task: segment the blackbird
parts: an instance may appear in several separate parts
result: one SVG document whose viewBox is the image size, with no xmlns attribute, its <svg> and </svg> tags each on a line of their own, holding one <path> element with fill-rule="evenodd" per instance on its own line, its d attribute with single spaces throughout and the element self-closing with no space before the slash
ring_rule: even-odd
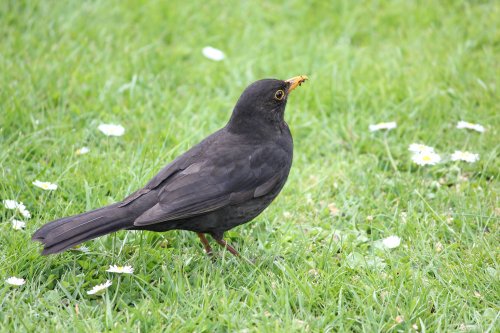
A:
<svg viewBox="0 0 500 333">
<path fill-rule="evenodd" d="M 133 193 L 120 202 L 78 215 L 62 218 L 46 224 L 34 233 L 31 240 L 40 241 L 44 246 L 42 254 L 46 255 L 60 252 L 88 240 L 120 230 L 146 230 L 159 232 L 178 229 L 196 232 L 208 254 L 212 251 L 205 234 L 209 234 L 232 254 L 238 256 L 238 252 L 223 239 L 224 232 L 253 219 L 265 209 L 280 192 L 286 181 L 292 164 L 293 144 L 291 133 L 284 119 L 284 113 L 289 93 L 306 80 L 307 76 L 298 76 L 287 80 L 265 79 L 254 82 L 243 91 L 226 126 L 212 134 L 167 165 L 143 188 Z"/>
</svg>

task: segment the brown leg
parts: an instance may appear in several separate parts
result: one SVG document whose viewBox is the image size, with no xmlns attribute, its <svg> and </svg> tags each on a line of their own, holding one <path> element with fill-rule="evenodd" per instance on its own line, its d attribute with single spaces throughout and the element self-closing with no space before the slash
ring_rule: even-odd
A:
<svg viewBox="0 0 500 333">
<path fill-rule="evenodd" d="M 240 254 L 231 246 L 223 239 L 221 238 L 219 239 L 215 239 L 217 243 L 224 247 L 232 254 L 237 257 L 240 257 Z"/>
<path fill-rule="evenodd" d="M 208 255 L 211 255 L 212 253 L 212 248 L 211 248 L 207 239 L 203 233 L 197 233 L 197 234 L 201 241 L 204 247 L 205 251 Z"/>
</svg>

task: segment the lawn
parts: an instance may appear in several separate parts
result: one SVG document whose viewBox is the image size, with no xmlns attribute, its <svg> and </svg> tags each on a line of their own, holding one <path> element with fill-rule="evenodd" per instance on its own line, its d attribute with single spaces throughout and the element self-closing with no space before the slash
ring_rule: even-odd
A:
<svg viewBox="0 0 500 333">
<path fill-rule="evenodd" d="M 500 3 L 495 1 L 238 1 L 7 1 L 0 2 L 0 200 L 22 201 L 32 216 L 30 220 L 0 204 L 0 327 L 3 332 L 109 331 L 124 332 L 309 332 L 496 332 L 500 331 L 499 166 Z M 141 187 L 167 163 L 217 129 L 224 126 L 240 93 L 251 82 L 269 76 L 284 79 L 304 73 L 311 79 L 292 93 L 285 114 L 294 138 L 294 162 L 287 184 L 276 201 L 252 222 L 229 231 L 225 237 L 245 258 L 237 259 L 217 246 L 213 260 L 206 256 L 196 234 L 184 231 L 161 233 L 123 231 L 85 243 L 89 252 L 73 251 L 46 257 L 40 256 L 41 245 L 30 241 L 31 233 L 48 221 L 115 202 Z M 442 159 L 437 165 L 418 166 L 407 147 L 414 142 L 432 146 Z M 122 124 L 126 131 L 122 137 L 107 137 L 97 129 L 100 123 Z M 473 163 L 450 160 L 454 150 L 477 152 L 480 160 Z M 220 62 L 202 56 L 204 46 L 219 48 L 227 56 Z M 122 275 L 105 272 L 112 265 L 132 265 L 135 273 Z M 109 279 L 113 283 L 102 296 L 87 295 L 87 291 Z M 369 132 L 369 124 L 396 121 L 396 129 Z M 484 125 L 485 132 L 455 128 L 460 120 Z M 56 191 L 45 191 L 31 184 L 37 179 L 58 184 Z M 381 240 L 397 235 L 401 245 L 388 249 Z M 12 275 L 27 282 L 18 288 L 5 282 Z M 14 230 L 13 218 L 26 222 L 25 229 Z M 75 154 L 82 146 L 91 149 L 86 155 Z"/>
</svg>

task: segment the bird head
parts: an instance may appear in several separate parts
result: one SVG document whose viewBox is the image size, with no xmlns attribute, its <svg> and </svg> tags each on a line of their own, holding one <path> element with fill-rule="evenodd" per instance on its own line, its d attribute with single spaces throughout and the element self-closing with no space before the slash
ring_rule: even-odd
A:
<svg viewBox="0 0 500 333">
<path fill-rule="evenodd" d="M 241 95 L 234 109 L 230 120 L 228 124 L 229 130 L 233 132 L 258 131 L 259 129 L 271 127 L 278 128 L 284 121 L 284 113 L 288 97 L 291 92 L 302 83 L 308 79 L 306 75 L 300 75 L 287 80 L 269 79 L 260 80 L 253 83 L 246 88 Z"/>
</svg>

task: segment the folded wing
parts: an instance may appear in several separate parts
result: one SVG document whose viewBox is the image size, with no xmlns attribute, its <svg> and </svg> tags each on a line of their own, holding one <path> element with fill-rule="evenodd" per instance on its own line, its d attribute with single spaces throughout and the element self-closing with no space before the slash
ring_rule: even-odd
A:
<svg viewBox="0 0 500 333">
<path fill-rule="evenodd" d="M 232 149 L 217 152 L 218 159 L 209 158 L 205 160 L 198 160 L 185 168 L 169 176 L 158 190 L 158 203 L 138 217 L 133 223 L 137 226 L 143 226 L 167 221 L 192 217 L 219 209 L 228 205 L 234 205 L 266 194 L 273 190 L 283 177 L 284 167 L 287 162 L 287 154 L 280 148 L 262 147 L 245 152 L 244 148 L 236 152 Z"/>
</svg>

